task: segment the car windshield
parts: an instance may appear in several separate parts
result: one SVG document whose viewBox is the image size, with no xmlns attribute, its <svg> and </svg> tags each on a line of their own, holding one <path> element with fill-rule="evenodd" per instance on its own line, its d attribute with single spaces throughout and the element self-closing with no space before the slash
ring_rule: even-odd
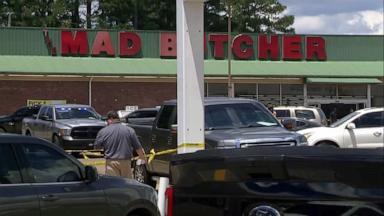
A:
<svg viewBox="0 0 384 216">
<path fill-rule="evenodd" d="M 212 105 L 206 106 L 205 117 L 205 121 L 206 129 L 210 130 L 219 129 L 235 128 L 252 127 L 263 127 L 278 126 L 279 124 L 275 118 L 264 108 L 257 104 L 249 103 L 240 103 L 236 104 L 228 104 Z"/>
<path fill-rule="evenodd" d="M 358 112 L 354 112 L 352 113 L 351 113 L 335 122 L 328 127 L 334 128 L 337 127 L 341 125 L 350 119 L 359 114 Z"/>
<path fill-rule="evenodd" d="M 93 108 L 89 107 L 57 107 L 59 108 L 55 108 L 56 119 L 76 119 L 74 118 L 81 119 L 100 119 L 100 115 L 96 113 L 96 112 Z"/>
</svg>

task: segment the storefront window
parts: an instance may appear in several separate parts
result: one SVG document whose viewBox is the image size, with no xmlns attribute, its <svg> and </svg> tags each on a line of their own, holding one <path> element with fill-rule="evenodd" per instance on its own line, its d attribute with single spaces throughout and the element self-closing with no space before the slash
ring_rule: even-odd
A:
<svg viewBox="0 0 384 216">
<path fill-rule="evenodd" d="M 208 83 L 207 94 L 209 97 L 218 96 L 228 96 L 228 87 L 227 83 Z"/>
<path fill-rule="evenodd" d="M 282 85 L 282 105 L 287 106 L 300 106 L 304 105 L 303 86 L 304 85 L 295 84 L 291 84 L 289 85 Z"/>
<path fill-rule="evenodd" d="M 258 85 L 259 101 L 262 102 L 266 107 L 276 106 L 280 105 L 280 85 L 278 84 L 260 84 Z"/>
<path fill-rule="evenodd" d="M 367 94 L 367 85 L 351 85 L 339 84 L 338 87 L 338 93 L 339 97 L 351 97 L 366 98 Z"/>
<path fill-rule="evenodd" d="M 255 98 L 257 98 L 257 94 L 256 90 L 257 86 L 256 84 L 235 84 L 235 97 Z"/>
<path fill-rule="evenodd" d="M 384 105 L 384 85 L 382 84 L 378 85 L 371 85 L 371 103 L 372 107 L 383 107 Z"/>
<path fill-rule="evenodd" d="M 328 98 L 335 98 L 336 96 L 336 85 L 334 84 L 308 84 L 307 87 L 307 93 L 309 98 L 319 97 Z"/>
</svg>

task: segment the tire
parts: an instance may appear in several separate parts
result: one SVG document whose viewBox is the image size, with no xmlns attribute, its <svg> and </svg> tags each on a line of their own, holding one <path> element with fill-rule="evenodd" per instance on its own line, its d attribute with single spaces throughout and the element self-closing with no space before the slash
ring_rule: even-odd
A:
<svg viewBox="0 0 384 216">
<path fill-rule="evenodd" d="M 318 143 L 314 146 L 321 147 L 336 148 L 337 148 L 339 147 L 335 144 L 330 142 L 324 141 L 322 141 Z"/>
</svg>

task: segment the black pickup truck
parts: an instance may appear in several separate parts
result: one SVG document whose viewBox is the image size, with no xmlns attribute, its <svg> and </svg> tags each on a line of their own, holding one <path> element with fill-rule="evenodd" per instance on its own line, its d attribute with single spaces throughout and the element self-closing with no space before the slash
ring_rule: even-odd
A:
<svg viewBox="0 0 384 216">
<path fill-rule="evenodd" d="M 297 133 L 286 130 L 280 123 L 268 110 L 265 106 L 255 100 L 240 98 L 232 98 L 216 97 L 214 98 L 206 98 L 204 103 L 205 109 L 205 149 L 211 149 L 216 148 L 221 149 L 246 148 L 260 146 L 277 146 L 286 147 L 303 145 L 307 145 L 305 137 Z M 144 149 L 147 153 L 152 149 L 158 152 L 177 148 L 177 135 L 174 129 L 177 122 L 177 114 L 176 100 L 164 101 L 160 109 L 152 126 L 129 124 L 135 130 Z M 156 156 L 152 163 L 145 167 L 133 164 L 135 177 L 138 181 L 149 183 L 151 174 L 162 176 L 169 176 L 169 163 L 171 155 L 166 153 L 166 155 Z"/>
<path fill-rule="evenodd" d="M 20 108 L 13 113 L 5 116 L 0 116 L 0 133 L 14 133 L 21 134 L 22 128 L 22 122 L 23 118 L 27 117 L 31 117 L 39 112 L 40 106 L 26 106 Z"/>
<path fill-rule="evenodd" d="M 341 149 L 335 148 L 302 146 L 289 148 L 276 148 L 266 147 L 246 149 L 215 149 L 186 154 L 174 155 L 170 167 L 172 187 L 168 188 L 166 194 L 168 198 L 168 216 L 191 216 L 198 215 L 221 216 L 363 216 L 384 216 L 384 152 L 379 149 Z"/>
</svg>

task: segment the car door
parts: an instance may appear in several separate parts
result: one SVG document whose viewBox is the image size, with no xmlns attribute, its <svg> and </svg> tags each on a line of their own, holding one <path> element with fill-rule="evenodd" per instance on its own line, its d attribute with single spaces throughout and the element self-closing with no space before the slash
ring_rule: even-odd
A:
<svg viewBox="0 0 384 216">
<path fill-rule="evenodd" d="M 16 159 L 12 146 L 9 144 L 0 143 L 0 211 L 0 216 L 40 216 L 39 207 L 39 202 L 36 190 L 32 187 L 30 183 L 26 183 L 23 181 L 22 174 L 19 164 Z"/>
<path fill-rule="evenodd" d="M 84 179 L 84 174 L 83 167 L 64 153 L 46 145 L 38 144 L 24 144 L 21 147 L 28 170 L 33 179 L 32 185 L 37 191 L 40 203 L 41 216 L 107 216 L 107 203 L 103 188 L 98 181 L 87 183 Z"/>
<path fill-rule="evenodd" d="M 32 129 L 32 135 L 36 137 L 42 138 L 44 137 L 43 130 L 43 125 L 45 120 L 43 119 L 46 114 L 48 107 L 46 106 L 44 107 L 42 107 L 40 112 L 39 113 L 37 118 L 33 121 L 32 121 L 31 125 Z"/>
<path fill-rule="evenodd" d="M 52 135 L 53 119 L 53 108 L 49 106 L 45 113 L 45 115 L 47 119 L 44 119 L 41 124 L 42 129 L 41 134 L 42 135 L 41 137 L 49 141 L 52 141 Z"/>
<path fill-rule="evenodd" d="M 345 129 L 344 136 L 344 142 L 350 142 L 354 147 L 363 148 L 367 148 L 384 147 L 384 139 L 383 135 L 384 131 L 384 111 L 379 111 L 377 112 L 372 112 L 364 114 L 357 118 L 352 121 L 355 125 L 356 129 Z"/>
</svg>

